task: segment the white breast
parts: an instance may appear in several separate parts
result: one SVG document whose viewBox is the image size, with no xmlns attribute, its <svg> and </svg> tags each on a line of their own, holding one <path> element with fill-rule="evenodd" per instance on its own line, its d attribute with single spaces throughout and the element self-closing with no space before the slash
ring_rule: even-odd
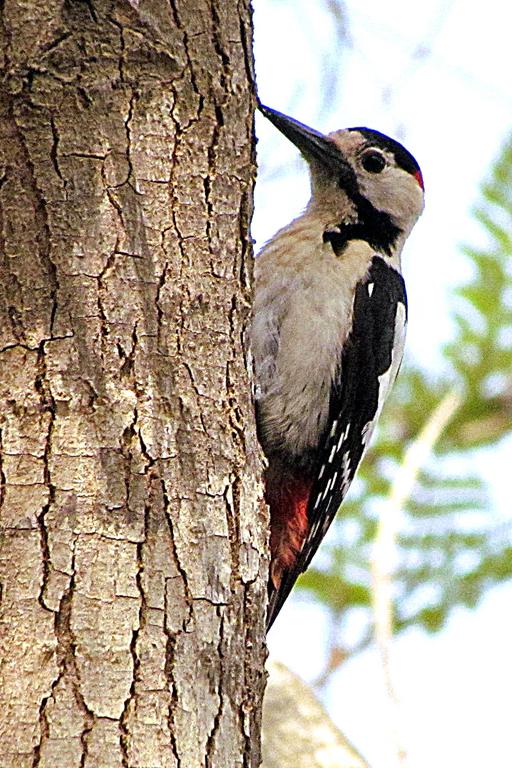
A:
<svg viewBox="0 0 512 768">
<path fill-rule="evenodd" d="M 330 244 L 322 241 L 323 231 L 318 224 L 304 216 L 279 232 L 257 258 L 255 267 L 256 287 L 251 334 L 251 344 L 255 365 L 260 434 L 266 452 L 282 448 L 297 455 L 316 445 L 327 420 L 331 384 L 340 363 L 342 348 L 351 327 L 355 284 L 365 277 L 374 254 L 373 249 L 364 241 L 352 241 L 340 257 L 336 257 Z"/>
</svg>

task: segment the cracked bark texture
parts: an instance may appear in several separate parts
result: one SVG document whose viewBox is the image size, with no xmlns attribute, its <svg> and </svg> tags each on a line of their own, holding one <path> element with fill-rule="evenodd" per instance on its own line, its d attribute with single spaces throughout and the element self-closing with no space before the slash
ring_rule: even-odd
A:
<svg viewBox="0 0 512 768">
<path fill-rule="evenodd" d="M 199 768 L 256 767 L 259 763 L 259 725 L 263 687 L 266 520 L 259 481 L 260 467 L 242 340 L 249 302 L 251 249 L 248 235 L 253 183 L 251 26 L 248 0 L 46 0 L 6 0 L 1 4 L 0 181 L 0 657 L 0 765 L 4 768 Z"/>
</svg>

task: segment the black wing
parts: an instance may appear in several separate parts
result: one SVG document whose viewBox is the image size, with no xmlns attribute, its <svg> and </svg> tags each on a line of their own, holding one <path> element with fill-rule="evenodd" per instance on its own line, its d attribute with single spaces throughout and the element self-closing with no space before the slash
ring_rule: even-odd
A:
<svg viewBox="0 0 512 768">
<path fill-rule="evenodd" d="M 404 281 L 399 272 L 385 262 L 381 257 L 374 256 L 367 279 L 358 285 L 355 293 L 352 330 L 344 349 L 337 376 L 331 387 L 329 420 L 323 437 L 308 507 L 309 530 L 294 567 L 284 574 L 280 587 L 270 597 L 267 623 L 270 627 L 290 592 L 300 573 L 306 570 L 333 520 L 347 492 L 368 444 L 385 399 L 397 375 L 403 352 L 407 314 L 407 301 Z"/>
</svg>

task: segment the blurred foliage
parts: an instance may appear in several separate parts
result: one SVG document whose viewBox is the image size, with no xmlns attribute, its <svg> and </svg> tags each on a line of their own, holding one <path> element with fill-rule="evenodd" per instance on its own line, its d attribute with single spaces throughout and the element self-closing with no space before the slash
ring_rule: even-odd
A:
<svg viewBox="0 0 512 768">
<path fill-rule="evenodd" d="M 443 627 L 451 610 L 457 606 L 474 606 L 487 588 L 512 576 L 512 520 L 499 520 L 493 512 L 483 477 L 465 472 L 465 467 L 474 466 L 479 451 L 493 449 L 512 430 L 512 137 L 482 188 L 481 200 L 475 212 L 489 242 L 485 249 L 464 248 L 474 268 L 471 280 L 457 289 L 453 339 L 445 347 L 446 373 L 435 380 L 429 371 L 411 367 L 402 369 L 391 401 L 386 405 L 376 440 L 361 467 L 355 483 L 334 525 L 334 535 L 325 543 L 314 566 L 297 582 L 300 588 L 313 594 L 332 611 L 332 617 L 343 626 L 350 624 L 350 612 L 357 616 L 358 638 L 346 644 L 353 652 L 366 644 L 372 635 L 370 558 L 378 515 L 390 494 L 390 486 L 407 449 L 447 391 L 460 391 L 463 401 L 436 444 L 434 455 L 422 472 L 404 511 L 398 539 L 399 561 L 395 576 L 395 628 L 399 631 L 416 624 L 432 632 Z"/>
</svg>

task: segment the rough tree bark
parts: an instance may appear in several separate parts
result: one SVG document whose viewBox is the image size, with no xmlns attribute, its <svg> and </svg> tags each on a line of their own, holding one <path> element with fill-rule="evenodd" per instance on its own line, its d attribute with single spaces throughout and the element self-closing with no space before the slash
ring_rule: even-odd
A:
<svg viewBox="0 0 512 768">
<path fill-rule="evenodd" d="M 258 765 L 259 721 L 263 683 L 263 608 L 266 574 L 266 522 L 259 482 L 260 469 L 242 343 L 248 305 L 250 244 L 247 236 L 252 200 L 252 52 L 248 0 L 22 0 L 5 0 L 1 7 L 3 70 L 0 104 L 0 454 L 1 596 L 0 765 L 4 768 L 48 767 L 217 768 Z"/>
</svg>

